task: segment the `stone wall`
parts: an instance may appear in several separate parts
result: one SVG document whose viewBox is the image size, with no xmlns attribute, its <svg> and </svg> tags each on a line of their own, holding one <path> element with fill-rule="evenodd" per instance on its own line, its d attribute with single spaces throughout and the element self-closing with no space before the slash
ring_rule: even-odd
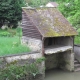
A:
<svg viewBox="0 0 80 80">
<path fill-rule="evenodd" d="M 74 52 L 70 51 L 67 51 L 63 53 L 63 58 L 65 62 L 65 66 L 64 64 L 63 69 L 69 70 L 70 71 L 74 71 Z"/>
<path fill-rule="evenodd" d="M 46 69 L 51 69 L 60 68 L 64 70 L 73 71 L 74 71 L 74 53 L 70 51 L 64 51 L 66 52 L 62 52 L 54 54 L 49 55 L 45 55 L 46 59 L 45 64 Z"/>
<path fill-rule="evenodd" d="M 41 51 L 42 47 L 42 41 L 39 39 L 32 38 L 23 36 L 21 40 L 21 43 L 25 45 L 29 46 L 29 48 L 33 51 Z"/>
<path fill-rule="evenodd" d="M 38 52 L 30 52 L 32 53 L 28 53 L 16 55 L 12 55 L 1 57 L 0 58 L 0 69 L 6 66 L 7 64 L 17 61 L 18 64 L 22 65 L 26 63 L 27 61 L 31 61 L 32 62 L 37 59 L 42 58 L 42 55 Z M 45 74 L 43 73 L 44 65 L 44 61 L 40 63 L 39 66 L 39 70 L 41 74 Z"/>
<path fill-rule="evenodd" d="M 56 68 L 58 67 L 58 54 L 53 54 L 49 55 L 45 55 L 46 59 L 45 64 L 46 70 Z"/>
</svg>

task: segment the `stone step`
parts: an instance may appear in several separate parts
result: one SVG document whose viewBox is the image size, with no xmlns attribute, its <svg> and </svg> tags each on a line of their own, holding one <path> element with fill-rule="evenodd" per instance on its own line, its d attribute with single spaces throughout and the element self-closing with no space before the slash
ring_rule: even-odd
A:
<svg viewBox="0 0 80 80">
<path fill-rule="evenodd" d="M 75 71 L 76 72 L 80 71 L 80 68 L 75 68 L 74 72 Z"/>
<path fill-rule="evenodd" d="M 79 63 L 77 60 L 74 60 L 74 64 Z"/>
<path fill-rule="evenodd" d="M 79 67 L 80 69 L 80 64 L 78 63 L 79 64 L 74 64 L 74 67 L 77 68 Z"/>
<path fill-rule="evenodd" d="M 75 58 L 74 63 L 74 70 L 75 72 L 80 71 L 80 64 Z"/>
<path fill-rule="evenodd" d="M 74 69 L 80 68 L 80 64 L 74 64 Z"/>
</svg>

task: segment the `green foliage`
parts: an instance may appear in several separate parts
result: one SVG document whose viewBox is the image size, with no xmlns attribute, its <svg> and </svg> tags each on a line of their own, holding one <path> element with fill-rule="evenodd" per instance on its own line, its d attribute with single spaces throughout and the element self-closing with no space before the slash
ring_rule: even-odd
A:
<svg viewBox="0 0 80 80">
<path fill-rule="evenodd" d="M 5 32 L 1 31 L 0 34 L 1 37 L 5 36 L 3 37 L 7 37 L 11 36 L 9 32 L 3 31 Z"/>
<path fill-rule="evenodd" d="M 38 74 L 40 74 L 38 67 L 38 62 L 37 64 L 35 59 L 34 62 L 30 63 L 27 61 L 26 64 L 22 65 L 18 65 L 16 61 L 12 62 L 14 63 L 7 64 L 7 66 L 5 68 L 1 69 L 0 70 L 0 79 L 3 80 L 29 80 L 32 75 L 34 77 Z M 41 60 L 41 62 L 42 62 L 42 61 Z"/>
<path fill-rule="evenodd" d="M 62 2 L 61 0 L 60 1 L 59 5 L 60 3 L 59 8 L 62 13 L 70 22 L 76 29 L 79 28 L 80 24 L 80 9 L 79 11 L 80 7 L 80 0 L 67 0 Z M 61 3 L 63 4 L 60 4 Z"/>
<path fill-rule="evenodd" d="M 80 36 L 75 36 L 75 44 L 80 44 Z"/>
<path fill-rule="evenodd" d="M 44 5 L 50 1 L 51 0 L 25 0 L 30 6 L 34 7 L 38 7 L 42 5 Z"/>
<path fill-rule="evenodd" d="M 26 5 L 26 0 L 19 0 L 19 4 L 21 7 L 25 7 Z"/>
<path fill-rule="evenodd" d="M 38 59 L 37 58 L 36 63 L 42 63 L 40 62 L 47 60 L 45 59 L 47 58 L 43 57 Z"/>
<path fill-rule="evenodd" d="M 20 21 L 22 18 L 22 11 L 21 7 L 20 3 L 21 5 L 21 0 L 1 0 L 0 3 L 0 23 L 1 27 L 3 24 L 7 24 L 9 27 L 12 26 L 15 28 L 17 27 L 18 21 Z"/>
<path fill-rule="evenodd" d="M 19 27 L 18 27 L 15 29 L 8 28 L 3 30 L 4 29 L 0 29 L 0 37 L 11 37 L 16 36 L 21 37 L 22 35 L 22 29 Z M 19 37 L 19 39 L 20 39 L 20 38 Z"/>
</svg>

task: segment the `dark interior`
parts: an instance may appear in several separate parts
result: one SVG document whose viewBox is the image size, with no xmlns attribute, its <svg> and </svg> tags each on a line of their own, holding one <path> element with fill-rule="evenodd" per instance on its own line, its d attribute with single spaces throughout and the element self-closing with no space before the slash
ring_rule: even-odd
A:
<svg viewBox="0 0 80 80">
<path fill-rule="evenodd" d="M 51 38 L 46 38 L 44 41 L 44 47 L 46 47 L 58 45 L 60 46 L 61 45 L 68 46 L 66 45 L 71 45 L 70 40 L 71 40 L 70 37 L 49 37 Z"/>
</svg>

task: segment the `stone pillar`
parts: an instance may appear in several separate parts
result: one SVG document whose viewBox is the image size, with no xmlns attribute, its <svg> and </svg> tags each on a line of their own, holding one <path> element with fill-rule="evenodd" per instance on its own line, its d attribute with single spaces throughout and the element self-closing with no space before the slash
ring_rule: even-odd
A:
<svg viewBox="0 0 80 80">
<path fill-rule="evenodd" d="M 63 55 L 63 61 L 60 63 L 63 65 L 60 65 L 61 68 L 65 70 L 72 71 L 74 71 L 74 53 L 70 51 L 66 51 L 68 52 L 64 52 Z"/>
<path fill-rule="evenodd" d="M 58 54 L 53 54 L 49 55 L 45 55 L 46 59 L 45 64 L 46 70 L 56 68 L 58 65 Z"/>
</svg>

